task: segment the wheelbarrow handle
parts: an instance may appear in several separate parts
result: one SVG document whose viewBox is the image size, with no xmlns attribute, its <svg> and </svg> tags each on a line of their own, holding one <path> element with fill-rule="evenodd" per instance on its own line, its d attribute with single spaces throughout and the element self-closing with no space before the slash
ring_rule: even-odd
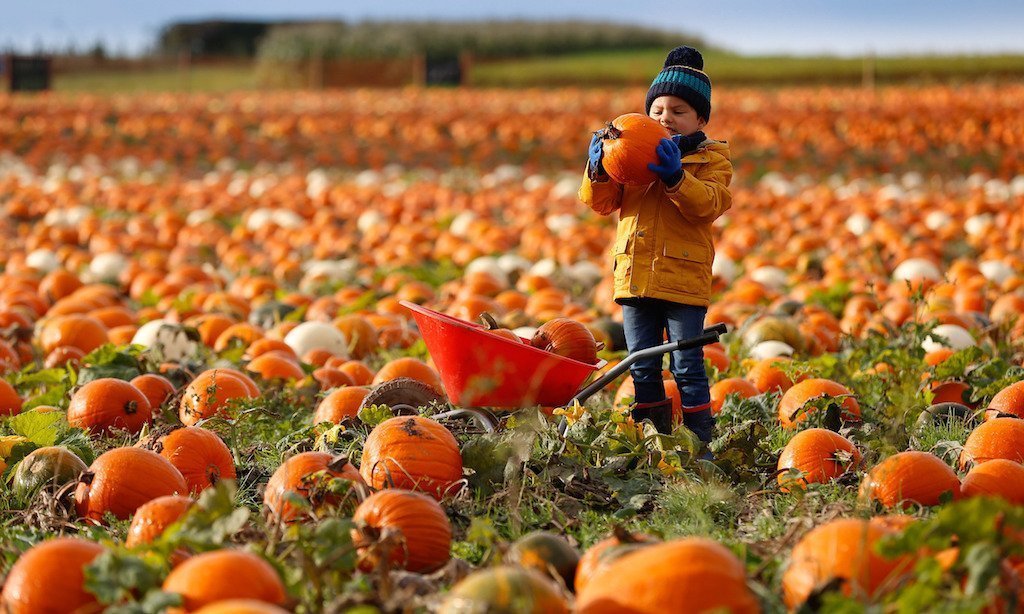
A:
<svg viewBox="0 0 1024 614">
<path fill-rule="evenodd" d="M 720 336 L 728 331 L 726 323 L 718 323 L 704 329 L 702 333 L 695 337 L 667 343 L 649 348 L 639 350 L 630 354 L 600 377 L 575 395 L 569 403 L 577 402 L 582 405 L 591 396 L 603 388 L 627 370 L 633 363 L 642 358 L 662 355 L 669 352 L 708 345 L 719 341 Z"/>
</svg>

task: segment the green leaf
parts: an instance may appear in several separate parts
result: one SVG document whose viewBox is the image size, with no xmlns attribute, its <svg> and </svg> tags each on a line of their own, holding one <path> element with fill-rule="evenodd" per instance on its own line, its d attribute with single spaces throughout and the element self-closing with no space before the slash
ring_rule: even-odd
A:
<svg viewBox="0 0 1024 614">
<path fill-rule="evenodd" d="M 111 549 L 103 552 L 91 563 L 85 567 L 85 588 L 94 595 L 104 604 L 111 604 L 130 599 L 135 592 L 143 593 L 160 586 L 166 571 L 158 559 L 149 560 L 129 552 Z"/>
<path fill-rule="evenodd" d="M 25 411 L 9 419 L 8 423 L 14 434 L 20 435 L 27 438 L 38 447 L 43 447 L 55 445 L 59 434 L 63 428 L 67 428 L 67 423 L 63 413 L 55 411 L 44 412 L 36 411 Z"/>
<path fill-rule="evenodd" d="M 369 405 L 371 406 L 361 408 L 357 415 L 360 421 L 372 427 L 377 425 L 388 419 L 394 417 L 394 413 L 388 405 Z"/>
</svg>

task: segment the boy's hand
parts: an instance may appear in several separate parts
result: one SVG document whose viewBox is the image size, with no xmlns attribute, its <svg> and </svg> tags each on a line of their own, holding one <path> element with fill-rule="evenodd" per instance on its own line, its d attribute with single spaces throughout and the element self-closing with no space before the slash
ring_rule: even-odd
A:
<svg viewBox="0 0 1024 614">
<path fill-rule="evenodd" d="M 603 168 L 601 165 L 601 161 L 603 157 L 603 145 L 601 136 L 597 132 L 593 136 L 589 146 L 589 167 L 593 173 L 598 174 L 603 173 Z"/>
<path fill-rule="evenodd" d="M 653 172 L 668 186 L 673 186 L 681 180 L 682 176 L 681 151 L 675 141 L 669 138 L 660 139 L 660 141 L 656 148 L 656 153 L 659 160 L 659 164 L 648 163 L 648 168 Z"/>
</svg>

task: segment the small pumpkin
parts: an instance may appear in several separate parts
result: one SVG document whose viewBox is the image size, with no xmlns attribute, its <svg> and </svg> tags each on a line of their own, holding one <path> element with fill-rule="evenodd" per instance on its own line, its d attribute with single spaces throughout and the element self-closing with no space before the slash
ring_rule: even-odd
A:
<svg viewBox="0 0 1024 614">
<path fill-rule="evenodd" d="M 221 549 L 192 556 L 172 570 L 161 587 L 164 592 L 179 594 L 183 600 L 183 611 L 191 612 L 208 605 L 229 599 L 240 598 L 253 599 L 276 605 L 283 605 L 287 599 L 284 585 L 276 570 L 264 559 L 247 551 L 232 549 Z"/>
<path fill-rule="evenodd" d="M 651 535 L 631 533 L 617 526 L 613 535 L 596 543 L 585 551 L 579 559 L 574 579 L 574 589 L 577 593 L 583 590 L 595 573 L 617 559 L 637 549 L 655 544 L 661 541 Z"/>
<path fill-rule="evenodd" d="M 588 364 L 595 364 L 599 361 L 597 357 L 598 345 L 590 329 L 585 325 L 570 318 L 559 317 L 550 320 L 541 325 L 531 339 L 530 344 L 534 347 Z"/>
<path fill-rule="evenodd" d="M 159 439 L 155 450 L 181 472 L 187 483 L 190 492 L 194 494 L 214 485 L 222 479 L 236 479 L 236 472 L 231 451 L 216 433 L 204 428 L 195 426 L 187 426 L 175 430 Z"/>
<path fill-rule="evenodd" d="M 88 470 L 88 466 L 75 454 L 66 448 L 58 446 L 49 446 L 35 449 L 23 458 L 14 474 L 13 481 L 13 488 L 19 499 L 26 500 L 44 487 L 50 488 L 56 491 L 60 486 L 77 480 L 82 473 Z"/>
<path fill-rule="evenodd" d="M 188 487 L 181 473 L 167 460 L 154 452 L 136 447 L 120 447 L 108 451 L 98 457 L 81 477 L 75 493 L 76 510 L 80 516 L 98 523 L 103 521 L 104 515 L 109 512 L 119 519 L 128 519 L 138 507 L 160 496 L 187 493 Z"/>
<path fill-rule="evenodd" d="M 359 552 L 362 568 L 375 569 L 387 559 L 390 564 L 413 572 L 424 573 L 433 571 L 444 565 L 450 558 L 451 536 L 451 526 L 444 511 L 436 500 L 425 494 L 407 490 L 391 488 L 373 494 L 358 506 L 353 516 L 356 526 L 352 534 L 353 541 Z"/>
<path fill-rule="evenodd" d="M 346 420 L 352 420 L 357 418 L 359 408 L 363 400 L 369 392 L 368 388 L 361 386 L 344 386 L 334 390 L 321 400 L 314 412 L 313 423 L 328 422 L 339 424 Z"/>
<path fill-rule="evenodd" d="M 777 480 L 783 492 L 788 492 L 792 487 L 802 488 L 811 483 L 822 483 L 831 481 L 859 463 L 861 458 L 860 453 L 851 441 L 839 434 L 829 430 L 820 428 L 810 428 L 796 434 L 785 447 L 780 455 L 777 465 L 778 475 Z"/>
<path fill-rule="evenodd" d="M 508 561 L 525 567 L 534 569 L 544 574 L 553 574 L 559 576 L 566 587 L 572 588 L 580 558 L 579 551 L 574 547 L 563 537 L 553 533 L 544 531 L 535 531 L 516 540 L 511 546 L 507 555 Z"/>
<path fill-rule="evenodd" d="M 783 428 L 790 429 L 796 428 L 798 424 L 806 420 L 817 408 L 809 404 L 810 401 L 824 397 L 836 398 L 841 411 L 841 420 L 849 422 L 860 420 L 860 405 L 847 387 L 832 380 L 820 378 L 813 378 L 801 381 L 795 384 L 786 391 L 781 398 L 778 407 L 778 415 Z"/>
<path fill-rule="evenodd" d="M 661 140 L 670 137 L 669 132 L 658 121 L 639 113 L 628 113 L 617 117 L 596 133 L 601 138 L 603 151 L 602 164 L 609 176 L 619 183 L 627 185 L 647 185 L 657 180 L 657 176 L 648 168 L 648 164 L 658 164 L 656 149 Z"/>
<path fill-rule="evenodd" d="M 439 610 L 441 614 L 467 614 L 471 612 L 486 612 L 498 614 L 567 614 L 569 610 L 567 603 L 551 579 L 533 570 L 509 565 L 503 565 L 475 571 L 454 585 L 445 598 Z"/>
<path fill-rule="evenodd" d="M 223 414 L 231 401 L 238 399 L 251 399 L 257 397 L 258 392 L 254 391 L 255 384 L 250 384 L 229 369 L 209 369 L 199 374 L 184 390 L 179 407 L 179 417 L 184 425 L 191 426 L 204 419 Z"/>
<path fill-rule="evenodd" d="M 93 594 L 85 590 L 84 568 L 105 551 L 100 544 L 86 539 L 62 537 L 47 540 L 37 544 L 22 554 L 10 569 L 0 595 L 0 610 L 8 614 L 33 614 L 41 612 L 71 612 L 86 614 L 102 612 L 104 608 Z"/>
<path fill-rule="evenodd" d="M 139 507 L 134 514 L 126 538 L 125 545 L 130 548 L 143 544 L 148 544 L 163 534 L 168 527 L 181 519 L 194 503 L 190 498 L 178 495 L 168 495 L 153 499 Z"/>
<path fill-rule="evenodd" d="M 898 453 L 890 456 L 879 463 L 869 471 L 861 485 L 861 495 L 876 501 L 889 508 L 901 505 L 906 507 L 914 503 L 925 506 L 939 505 L 944 497 L 959 498 L 961 487 L 960 481 L 953 469 L 936 456 L 928 452 L 911 450 Z"/>
<path fill-rule="evenodd" d="M 289 614 L 288 610 L 282 608 L 271 604 L 256 600 L 248 599 L 231 599 L 216 602 L 205 606 L 195 611 L 195 614 Z"/>
<path fill-rule="evenodd" d="M 479 319 L 483 322 L 485 329 L 492 334 L 521 344 L 525 343 L 524 339 L 519 336 L 516 332 L 510 329 L 501 327 L 490 313 L 482 312 Z"/>
<path fill-rule="evenodd" d="M 298 497 L 309 502 L 313 511 L 318 513 L 329 507 L 337 507 L 349 499 L 349 495 L 336 492 L 341 485 L 336 483 L 339 479 L 349 481 L 356 485 L 364 484 L 363 479 L 358 470 L 343 456 L 333 456 L 324 452 L 304 452 L 292 456 L 281 464 L 268 481 L 264 494 L 264 503 L 271 514 L 281 522 L 289 523 L 299 519 L 303 511 L 288 500 L 292 497 Z"/>
<path fill-rule="evenodd" d="M 126 430 L 133 434 L 139 432 L 145 424 L 152 420 L 152 407 L 147 397 L 137 388 L 126 381 L 114 378 L 101 378 L 88 382 L 72 394 L 67 413 L 68 424 L 88 430 L 93 433 L 103 433 L 115 428 Z"/>
<path fill-rule="evenodd" d="M 463 465 L 458 442 L 448 429 L 436 421 L 422 416 L 397 416 L 378 424 L 366 439 L 361 460 L 360 471 L 367 484 L 378 490 L 389 487 L 424 491 L 439 500 L 455 493 L 462 481 Z"/>
</svg>

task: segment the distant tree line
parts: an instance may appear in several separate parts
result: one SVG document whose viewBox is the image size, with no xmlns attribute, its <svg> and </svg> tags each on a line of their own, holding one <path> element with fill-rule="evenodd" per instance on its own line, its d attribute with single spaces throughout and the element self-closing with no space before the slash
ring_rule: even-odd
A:
<svg viewBox="0 0 1024 614">
<path fill-rule="evenodd" d="M 340 21 L 290 22 L 277 23 L 245 21 L 205 21 L 172 24 L 162 29 L 157 46 L 160 52 L 170 55 L 188 52 L 194 55 L 256 57 L 261 60 L 300 61 L 312 58 L 385 58 L 411 56 L 416 54 L 447 55 L 468 52 L 479 58 L 504 58 L 555 55 L 586 51 L 671 47 L 683 43 L 704 45 L 703 41 L 692 35 L 633 25 L 580 21 L 486 21 L 464 22 L 412 21 L 373 21 L 348 23 Z"/>
</svg>

